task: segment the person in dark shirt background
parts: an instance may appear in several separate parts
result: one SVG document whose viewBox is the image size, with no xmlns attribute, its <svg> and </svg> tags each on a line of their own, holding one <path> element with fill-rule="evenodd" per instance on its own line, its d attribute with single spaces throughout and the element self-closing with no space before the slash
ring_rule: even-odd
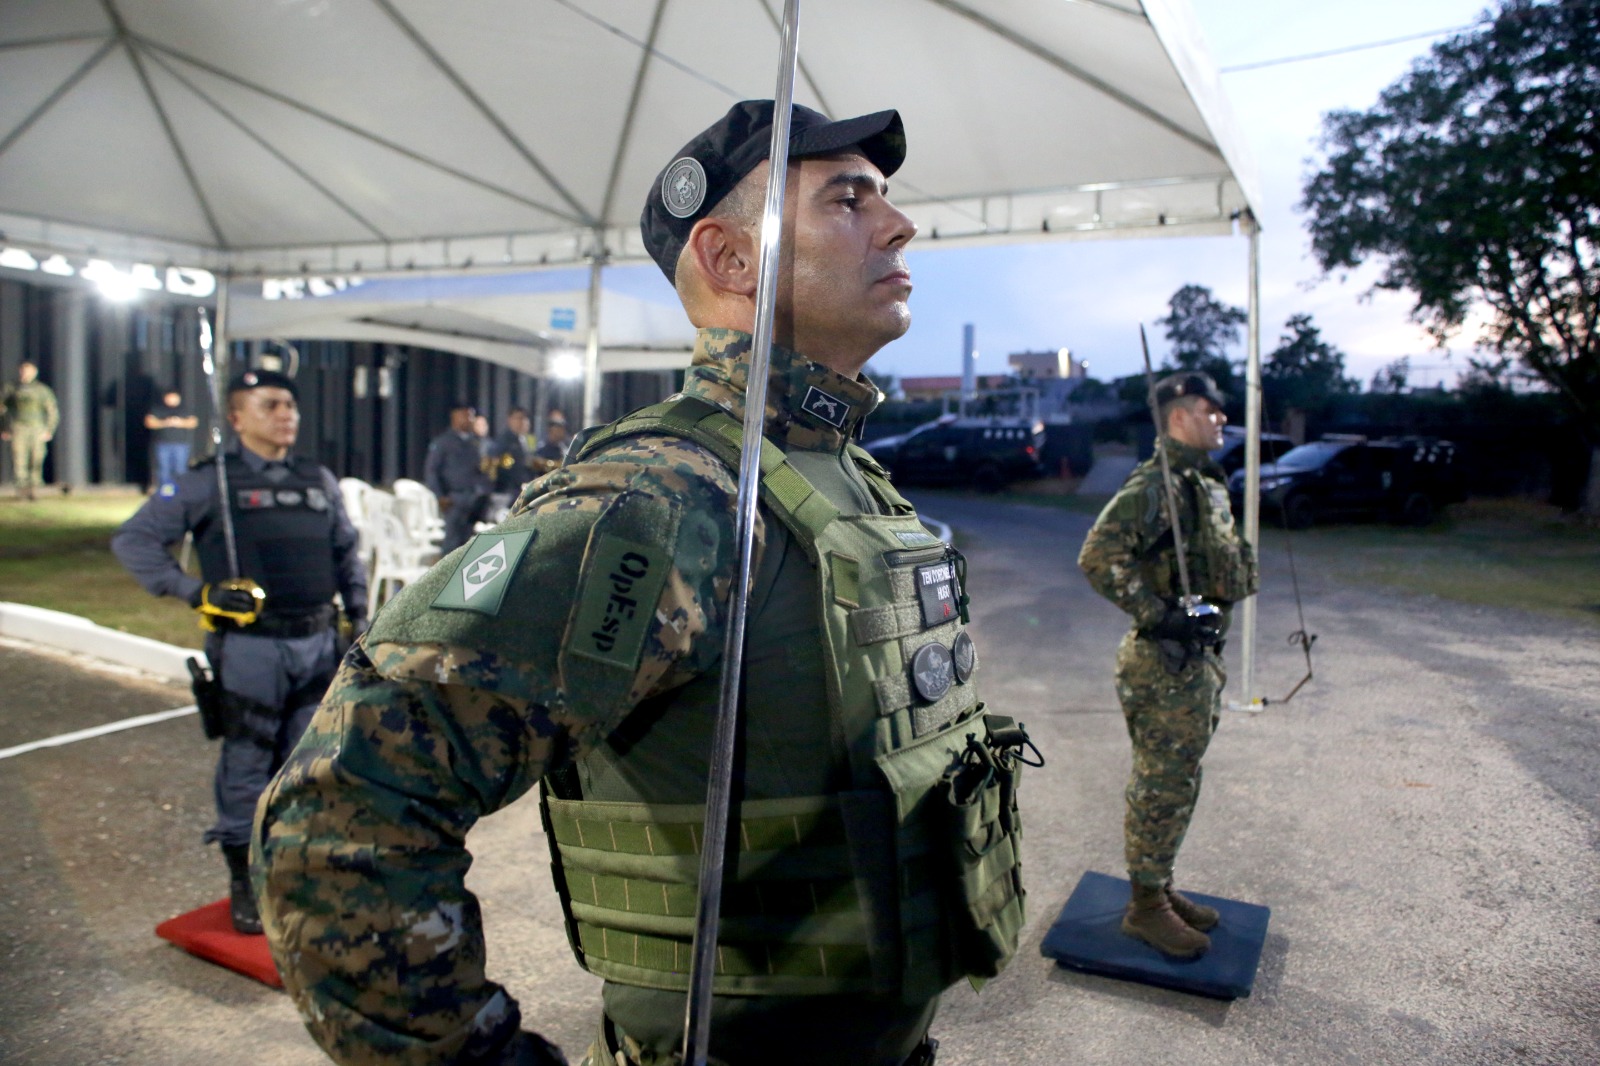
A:
<svg viewBox="0 0 1600 1066">
<path fill-rule="evenodd" d="M 156 471 L 155 484 L 157 492 L 169 496 L 175 492 L 177 480 L 188 468 L 192 443 L 192 434 L 200 422 L 184 401 L 180 392 L 175 389 L 166 391 L 145 417 L 144 424 L 151 432 Z"/>
</svg>

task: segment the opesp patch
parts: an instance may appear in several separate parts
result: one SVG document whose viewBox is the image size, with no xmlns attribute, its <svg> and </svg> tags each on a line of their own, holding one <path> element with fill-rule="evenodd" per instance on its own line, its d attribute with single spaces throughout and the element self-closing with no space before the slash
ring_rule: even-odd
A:
<svg viewBox="0 0 1600 1066">
<path fill-rule="evenodd" d="M 579 595 L 579 606 L 568 633 L 567 645 L 569 652 L 612 665 L 630 669 L 636 664 L 670 566 L 670 557 L 661 549 L 605 533 L 599 537 L 588 562 Z"/>
<path fill-rule="evenodd" d="M 517 566 L 535 535 L 535 529 L 503 534 L 479 534 L 469 543 L 454 573 L 434 600 L 432 606 L 443 609 L 473 611 L 492 616 L 498 613 Z"/>
</svg>

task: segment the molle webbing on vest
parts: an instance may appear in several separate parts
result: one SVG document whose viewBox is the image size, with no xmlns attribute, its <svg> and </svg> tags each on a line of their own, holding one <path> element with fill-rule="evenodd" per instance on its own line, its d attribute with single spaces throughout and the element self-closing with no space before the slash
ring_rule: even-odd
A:
<svg viewBox="0 0 1600 1066">
<path fill-rule="evenodd" d="M 735 829 L 738 841 L 737 882 L 727 885 L 714 986 L 719 993 L 834 994 L 870 990 L 873 985 L 869 936 L 843 817 L 834 797 L 809 797 L 745 802 Z M 602 976 L 649 987 L 686 989 L 698 894 L 696 883 L 703 810 L 701 806 L 568 801 L 547 797 L 547 822 L 559 854 L 577 940 L 586 967 Z M 901 891 L 907 898 L 923 894 L 932 878 L 925 855 L 901 870 Z"/>
</svg>

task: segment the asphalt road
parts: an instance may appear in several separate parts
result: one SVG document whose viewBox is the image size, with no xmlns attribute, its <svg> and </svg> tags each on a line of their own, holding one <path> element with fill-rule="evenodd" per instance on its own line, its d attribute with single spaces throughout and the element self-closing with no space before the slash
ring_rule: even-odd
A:
<svg viewBox="0 0 1600 1066">
<path fill-rule="evenodd" d="M 1111 685 L 1111 655 L 1125 623 L 1116 610 L 1090 593 L 1073 563 L 1089 518 L 1066 511 L 931 495 L 925 508 L 954 526 L 967 554 L 986 701 L 1025 722 L 1050 762 L 1024 782 L 1030 921 L 1019 957 L 979 995 L 962 985 L 949 994 L 934 1032 L 944 1041 L 939 1064 L 1244 1064 L 1600 1063 L 1600 632 L 1592 625 L 1331 585 L 1302 572 L 1308 623 L 1317 634 L 1317 678 L 1290 705 L 1227 717 L 1207 759 L 1206 789 L 1179 868 L 1182 885 L 1272 907 L 1271 928 L 1253 996 L 1229 1003 L 1071 973 L 1038 955 L 1038 940 L 1085 869 L 1117 873 L 1127 741 Z M 223 894 L 223 864 L 198 843 L 210 816 L 210 749 L 189 717 L 0 761 L 0 1063 L 38 1066 L 113 1064 L 301 1066 L 321 1062 L 284 995 L 185 955 L 153 937 L 155 923 Z M 579 1056 L 592 1028 L 599 986 L 573 963 L 561 934 L 535 808 L 527 801 L 482 822 L 468 841 L 477 857 L 471 876 L 489 924 L 489 969 L 521 999 L 527 1020 Z M 189 702 L 186 692 L 11 645 L 0 645 L 0 747 Z M 1287 690 L 1304 668 L 1282 637 L 1296 625 L 1281 559 L 1267 553 L 1259 676 L 1269 696 Z"/>
</svg>

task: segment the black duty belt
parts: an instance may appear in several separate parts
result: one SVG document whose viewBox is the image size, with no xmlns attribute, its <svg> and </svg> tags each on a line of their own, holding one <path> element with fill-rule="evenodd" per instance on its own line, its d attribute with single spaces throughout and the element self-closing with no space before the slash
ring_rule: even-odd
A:
<svg viewBox="0 0 1600 1066">
<path fill-rule="evenodd" d="M 291 639 L 312 636 L 333 628 L 336 617 L 336 609 L 330 604 L 305 612 L 271 612 L 263 614 L 248 626 L 229 626 L 235 631 L 249 635 L 279 639 Z"/>
</svg>

